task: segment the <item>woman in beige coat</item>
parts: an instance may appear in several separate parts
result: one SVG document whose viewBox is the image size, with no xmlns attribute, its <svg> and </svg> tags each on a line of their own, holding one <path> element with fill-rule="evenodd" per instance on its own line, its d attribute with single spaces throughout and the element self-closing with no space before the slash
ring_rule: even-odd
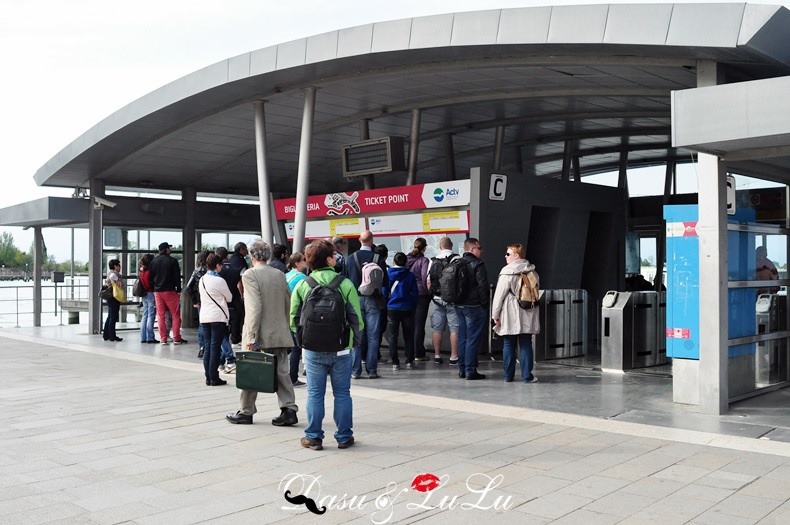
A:
<svg viewBox="0 0 790 525">
<path fill-rule="evenodd" d="M 525 259 L 525 248 L 520 244 L 512 244 L 507 247 L 506 258 L 507 265 L 500 271 L 492 305 L 492 316 L 495 326 L 494 330 L 503 340 L 503 362 L 505 382 L 513 382 L 515 373 L 515 351 L 518 344 L 522 379 L 528 383 L 537 382 L 537 378 L 532 374 L 533 360 L 532 334 L 540 333 L 539 308 L 524 309 L 519 306 L 517 298 L 521 273 L 535 270 L 535 266 Z"/>
<path fill-rule="evenodd" d="M 281 414 L 272 420 L 274 426 L 289 426 L 298 423 L 294 391 L 289 373 L 288 350 L 294 345 L 289 326 L 290 294 L 283 272 L 267 265 L 272 252 L 271 245 L 259 238 L 251 243 L 248 250 L 254 266 L 243 273 L 245 318 L 242 333 L 242 348 L 248 351 L 253 350 L 265 351 L 274 354 L 277 359 L 277 393 Z M 234 414 L 230 414 L 225 417 L 229 422 L 239 424 L 251 424 L 253 415 L 256 411 L 257 392 L 242 390 L 240 396 L 240 410 Z"/>
</svg>

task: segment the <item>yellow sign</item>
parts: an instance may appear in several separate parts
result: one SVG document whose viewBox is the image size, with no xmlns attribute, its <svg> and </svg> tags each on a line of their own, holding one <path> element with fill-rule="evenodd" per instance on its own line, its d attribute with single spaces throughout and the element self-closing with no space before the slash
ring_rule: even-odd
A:
<svg viewBox="0 0 790 525">
<path fill-rule="evenodd" d="M 463 229 L 463 227 L 460 223 L 460 211 L 449 211 L 447 212 L 441 212 L 423 213 L 422 216 L 423 232 L 447 231 L 458 231 Z"/>
<path fill-rule="evenodd" d="M 329 221 L 330 231 L 330 236 L 357 235 L 361 233 L 360 224 L 360 218 L 346 218 L 344 219 L 333 219 Z"/>
</svg>

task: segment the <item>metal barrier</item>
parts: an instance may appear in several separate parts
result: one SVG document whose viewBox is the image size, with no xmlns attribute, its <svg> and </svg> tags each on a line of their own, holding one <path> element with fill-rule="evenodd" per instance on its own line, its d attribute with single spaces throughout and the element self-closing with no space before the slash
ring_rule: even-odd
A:
<svg viewBox="0 0 790 525">
<path fill-rule="evenodd" d="M 0 286 L 0 319 L 14 319 L 16 327 L 24 326 L 19 322 L 28 315 L 31 319 L 29 326 L 32 326 L 32 318 L 34 314 L 33 297 L 33 287 L 31 283 L 26 285 Z M 59 323 L 62 324 L 62 315 L 64 310 L 60 303 L 61 298 L 87 296 L 88 285 L 71 283 L 62 285 L 41 283 L 42 295 L 42 315 L 52 313 L 55 317 L 59 316 Z"/>
<path fill-rule="evenodd" d="M 535 357 L 536 361 L 584 356 L 587 352 L 588 300 L 588 293 L 584 290 L 563 289 L 565 290 L 543 290 L 540 304 L 541 331 L 536 338 Z"/>
<path fill-rule="evenodd" d="M 760 386 L 766 386 L 787 380 L 787 355 L 785 338 L 776 340 L 762 341 L 757 343 L 755 359 L 755 382 Z M 787 295 L 767 294 L 760 294 L 756 302 L 756 312 L 757 334 L 775 333 L 787 329 Z"/>
<path fill-rule="evenodd" d="M 666 364 L 666 292 L 639 291 L 635 292 L 625 292 L 609 291 L 604 297 L 601 310 L 602 322 L 602 345 L 601 362 L 603 370 L 626 370 Z"/>
</svg>

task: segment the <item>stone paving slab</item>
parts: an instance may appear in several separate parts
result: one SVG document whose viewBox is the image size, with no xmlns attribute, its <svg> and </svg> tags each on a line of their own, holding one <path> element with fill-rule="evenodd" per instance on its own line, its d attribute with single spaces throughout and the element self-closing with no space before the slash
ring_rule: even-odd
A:
<svg viewBox="0 0 790 525">
<path fill-rule="evenodd" d="M 620 523 L 790 523 L 790 444 L 515 407 L 352 385 L 357 446 L 340 451 L 330 436 L 335 429 L 331 418 L 325 421 L 326 449 L 317 453 L 300 447 L 305 415 L 295 428 L 275 428 L 267 421 L 278 412 L 275 396 L 261 395 L 254 426 L 227 425 L 223 417 L 237 408 L 238 392 L 233 386 L 205 388 L 199 363 L 130 357 L 128 353 L 69 345 L 57 347 L 37 344 L 27 366 L 16 369 L 0 386 L 0 524 L 67 523 L 76 524 L 333 523 L 515 523 L 601 524 Z M 305 493 L 330 508 L 322 515 L 314 515 L 301 506 L 295 508 L 282 497 L 286 488 L 297 494 Z M 430 473 L 443 478 L 438 489 L 419 494 L 409 486 L 416 475 Z M 0 357 L 19 362 L 20 342 L 0 337 Z M 297 389 L 297 404 L 305 406 L 306 389 Z"/>
</svg>

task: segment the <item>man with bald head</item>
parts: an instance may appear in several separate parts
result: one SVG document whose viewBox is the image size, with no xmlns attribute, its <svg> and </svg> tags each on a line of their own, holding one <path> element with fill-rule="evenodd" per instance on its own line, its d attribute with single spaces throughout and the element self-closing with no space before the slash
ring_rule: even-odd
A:
<svg viewBox="0 0 790 525">
<path fill-rule="evenodd" d="M 359 291 L 360 308 L 364 321 L 364 327 L 361 338 L 363 343 L 353 348 L 352 379 L 362 379 L 362 354 L 365 353 L 365 367 L 370 379 L 378 378 L 377 370 L 379 346 L 380 312 L 380 306 L 384 299 L 382 290 L 378 289 L 372 294 L 368 295 L 368 290 Z M 358 291 L 362 282 L 364 264 L 371 262 L 378 264 L 381 269 L 382 286 L 387 286 L 387 278 L 386 263 L 380 255 L 374 253 L 374 241 L 372 232 L 365 230 L 360 235 L 359 240 L 362 246 L 358 251 L 347 258 L 345 271 L 348 277 Z"/>
</svg>

